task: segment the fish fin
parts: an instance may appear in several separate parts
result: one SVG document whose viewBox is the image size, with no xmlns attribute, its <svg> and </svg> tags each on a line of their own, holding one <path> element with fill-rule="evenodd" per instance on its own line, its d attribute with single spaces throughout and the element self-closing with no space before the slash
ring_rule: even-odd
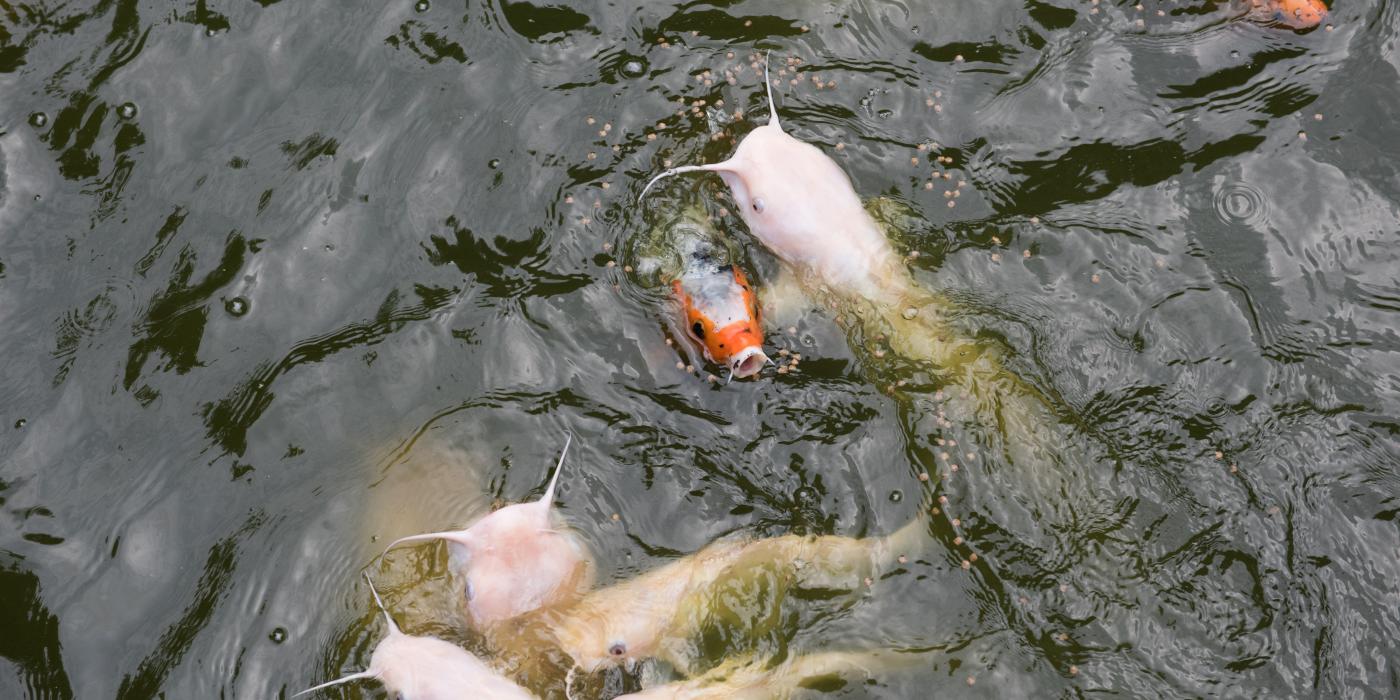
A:
<svg viewBox="0 0 1400 700">
<path fill-rule="evenodd" d="M 403 537 L 393 541 L 386 547 L 381 557 L 397 545 L 408 542 L 415 542 L 442 539 L 457 543 L 469 548 L 475 543 L 466 529 L 461 531 L 451 531 L 428 533 Z"/>
<path fill-rule="evenodd" d="M 765 53 L 764 62 L 764 79 L 768 100 L 770 107 L 770 118 L 768 124 L 776 128 L 780 131 L 782 130 L 772 91 L 772 82 L 769 75 L 769 60 L 771 52 Z"/>
<path fill-rule="evenodd" d="M 680 166 L 668 169 L 654 177 L 644 188 L 638 199 L 639 205 L 655 183 L 664 178 L 683 173 L 702 171 L 712 172 L 733 171 L 737 169 L 727 160 L 718 163 L 710 164 Z"/>
<path fill-rule="evenodd" d="M 341 678 L 318 685 L 299 692 L 290 697 L 296 697 L 308 694 L 326 688 L 355 680 L 366 679 L 373 679 L 378 677 L 377 673 L 370 671 L 366 671 L 348 675 Z"/>
<path fill-rule="evenodd" d="M 566 441 L 562 451 L 554 474 L 550 481 L 546 491 L 539 501 L 546 505 L 546 513 L 552 507 L 558 479 L 561 472 L 563 464 L 572 440 L 572 434 L 566 431 Z"/>
<path fill-rule="evenodd" d="M 370 577 L 368 572 L 363 572 L 363 575 L 368 584 L 375 601 L 385 618 L 391 635 L 402 634 L 380 597 Z"/>
</svg>

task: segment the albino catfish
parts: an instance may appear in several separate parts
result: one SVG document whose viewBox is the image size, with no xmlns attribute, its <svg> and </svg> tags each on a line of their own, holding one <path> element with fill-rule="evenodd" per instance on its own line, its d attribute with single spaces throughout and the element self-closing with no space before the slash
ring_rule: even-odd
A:
<svg viewBox="0 0 1400 700">
<path fill-rule="evenodd" d="M 387 610 L 366 572 L 365 576 L 376 603 L 384 615 L 388 632 L 375 648 L 368 669 L 296 693 L 293 697 L 304 695 L 329 687 L 360 679 L 372 679 L 380 681 L 391 695 L 402 700 L 464 700 L 468 698 L 484 700 L 533 700 L 535 696 L 508 679 L 498 674 L 473 654 L 451 643 L 432 637 L 407 635 L 400 630 Z"/>
<path fill-rule="evenodd" d="M 428 533 L 400 538 L 390 543 L 384 553 L 402 543 L 441 539 L 447 541 L 452 571 L 465 580 L 465 605 L 469 622 L 482 630 L 532 611 L 566 602 L 590 586 L 592 577 L 591 557 L 585 545 L 570 531 L 552 522 L 552 506 L 560 473 L 572 436 L 567 439 L 553 476 L 543 496 L 537 501 L 507 506 L 487 515 L 463 530 Z"/>
<path fill-rule="evenodd" d="M 765 79 L 770 107 L 769 122 L 746 135 L 731 158 L 720 163 L 675 167 L 656 176 L 644 188 L 641 198 L 662 178 L 682 173 L 702 171 L 718 173 L 729 188 L 742 217 L 753 235 L 783 261 L 814 276 L 819 282 L 841 292 L 861 295 L 874 302 L 893 301 L 903 292 L 902 264 L 886 237 L 864 207 L 842 168 L 818 148 L 793 137 L 781 128 L 765 66 Z"/>
</svg>

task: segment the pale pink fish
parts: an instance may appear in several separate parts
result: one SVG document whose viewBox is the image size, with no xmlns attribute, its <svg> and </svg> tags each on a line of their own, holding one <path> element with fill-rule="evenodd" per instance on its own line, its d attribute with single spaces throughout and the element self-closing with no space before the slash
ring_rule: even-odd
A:
<svg viewBox="0 0 1400 700">
<path fill-rule="evenodd" d="M 392 696 L 401 700 L 530 700 L 536 697 L 520 686 L 492 670 L 489 666 L 465 649 L 437 638 L 407 635 L 398 628 L 366 574 L 375 601 L 383 613 L 389 631 L 374 649 L 368 669 L 296 693 L 293 697 L 304 695 L 329 687 L 360 679 L 379 680 Z"/>
<path fill-rule="evenodd" d="M 591 558 L 584 544 L 570 531 L 556 526 L 552 521 L 552 504 L 570 437 L 545 493 L 538 501 L 507 506 L 487 515 L 463 530 L 429 533 L 400 538 L 389 544 L 385 552 L 402 543 L 440 539 L 447 540 L 452 570 L 465 580 L 466 611 L 471 622 L 481 630 L 538 609 L 559 604 L 580 593 L 590 584 L 592 573 Z"/>
<path fill-rule="evenodd" d="M 656 176 L 644 188 L 642 197 L 662 178 L 681 173 L 700 171 L 717 172 L 730 190 L 741 215 L 753 235 L 782 260 L 815 276 L 818 282 L 839 291 L 879 301 L 888 299 L 891 280 L 902 281 L 902 264 L 880 228 L 863 206 L 847 175 L 840 166 L 817 147 L 797 139 L 782 130 L 765 70 L 771 114 L 767 124 L 747 133 L 730 159 L 718 163 L 675 167 Z"/>
</svg>

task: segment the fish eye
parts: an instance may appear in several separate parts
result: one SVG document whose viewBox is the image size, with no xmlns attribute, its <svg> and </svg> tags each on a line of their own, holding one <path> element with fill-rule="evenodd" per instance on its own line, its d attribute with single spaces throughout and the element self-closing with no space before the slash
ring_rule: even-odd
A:
<svg viewBox="0 0 1400 700">
<path fill-rule="evenodd" d="M 610 646 L 608 650 L 609 655 L 616 658 L 620 658 L 626 654 L 626 645 L 621 642 L 616 642 Z"/>
<path fill-rule="evenodd" d="M 764 201 L 760 198 L 754 198 L 752 205 L 753 210 L 758 213 L 762 213 L 765 209 Z"/>
<path fill-rule="evenodd" d="M 691 327 L 691 330 L 694 336 L 699 340 L 703 340 L 705 336 L 705 331 L 703 325 L 700 321 L 695 321 Z"/>
</svg>

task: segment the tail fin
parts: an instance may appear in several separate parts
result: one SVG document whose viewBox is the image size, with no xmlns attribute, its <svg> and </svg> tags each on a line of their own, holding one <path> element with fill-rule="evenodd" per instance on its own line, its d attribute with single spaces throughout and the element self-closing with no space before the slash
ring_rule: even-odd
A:
<svg viewBox="0 0 1400 700">
<path fill-rule="evenodd" d="M 541 502 L 545 503 L 547 508 L 552 506 L 558 479 L 561 472 L 565 457 L 572 441 L 572 433 L 566 433 L 566 442 L 560 456 L 555 472 L 543 497 L 541 498 Z"/>
</svg>

